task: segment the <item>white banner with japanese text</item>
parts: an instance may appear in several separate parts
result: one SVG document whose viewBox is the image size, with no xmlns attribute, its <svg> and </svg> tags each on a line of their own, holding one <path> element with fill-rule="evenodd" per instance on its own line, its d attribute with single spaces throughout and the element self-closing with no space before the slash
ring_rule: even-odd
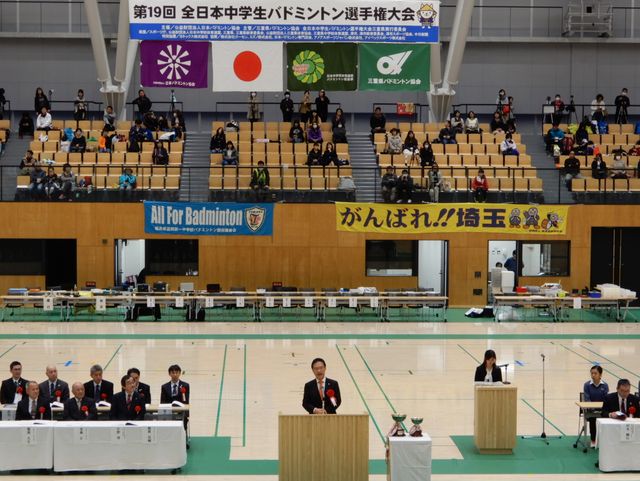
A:
<svg viewBox="0 0 640 481">
<path fill-rule="evenodd" d="M 384 1 L 376 0 L 327 0 L 323 3 L 312 0 L 248 0 L 241 2 L 230 0 L 221 0 L 215 3 L 208 0 L 130 0 L 130 34 L 132 39 L 147 40 L 271 41 L 286 42 L 304 41 L 333 42 L 426 43 L 439 43 L 439 25 L 440 9 L 438 1 L 403 0 Z"/>
</svg>

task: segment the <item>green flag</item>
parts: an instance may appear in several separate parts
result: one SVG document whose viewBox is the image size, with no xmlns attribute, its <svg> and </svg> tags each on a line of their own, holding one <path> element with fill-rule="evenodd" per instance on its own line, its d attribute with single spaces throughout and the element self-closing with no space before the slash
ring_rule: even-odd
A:
<svg viewBox="0 0 640 481">
<path fill-rule="evenodd" d="M 312 43 L 288 43 L 287 48 L 287 85 L 289 90 L 297 91 L 326 89 L 332 91 L 351 91 L 357 89 L 357 45 L 350 43 L 334 43 L 330 44 Z"/>
<path fill-rule="evenodd" d="M 430 54 L 430 46 L 421 44 L 360 44 L 359 90 L 409 91 L 424 91 L 429 90 Z"/>
</svg>

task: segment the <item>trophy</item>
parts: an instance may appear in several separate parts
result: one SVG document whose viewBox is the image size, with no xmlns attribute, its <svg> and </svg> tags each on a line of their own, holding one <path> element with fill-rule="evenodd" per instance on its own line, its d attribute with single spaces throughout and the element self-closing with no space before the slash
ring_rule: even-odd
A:
<svg viewBox="0 0 640 481">
<path fill-rule="evenodd" d="M 411 420 L 413 424 L 408 434 L 412 437 L 422 437 L 422 431 L 421 426 L 420 426 L 423 421 L 423 418 L 413 417 L 412 416 Z"/>
<path fill-rule="evenodd" d="M 400 437 L 405 436 L 405 431 L 401 423 L 406 419 L 406 414 L 392 413 L 392 419 L 396 422 L 390 431 L 389 436 L 395 436 Z"/>
</svg>

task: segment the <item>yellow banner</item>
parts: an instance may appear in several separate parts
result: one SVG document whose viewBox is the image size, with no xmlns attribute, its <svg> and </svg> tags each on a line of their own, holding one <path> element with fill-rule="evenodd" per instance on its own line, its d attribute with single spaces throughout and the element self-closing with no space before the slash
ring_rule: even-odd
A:
<svg viewBox="0 0 640 481">
<path fill-rule="evenodd" d="M 525 234 L 558 235 L 565 234 L 569 211 L 569 206 L 548 205 L 485 204 L 407 204 L 353 203 L 336 203 L 336 220 L 337 230 L 351 232 L 370 232 L 404 234 L 428 233 L 483 232 L 506 234 Z"/>
</svg>

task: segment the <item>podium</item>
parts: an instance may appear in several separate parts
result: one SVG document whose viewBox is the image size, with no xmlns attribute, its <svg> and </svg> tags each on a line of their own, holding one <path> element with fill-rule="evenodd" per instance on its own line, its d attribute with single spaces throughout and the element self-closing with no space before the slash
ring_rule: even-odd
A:
<svg viewBox="0 0 640 481">
<path fill-rule="evenodd" d="M 368 481 L 369 433 L 369 416 L 365 414 L 358 415 L 279 415 L 279 481 Z"/>
<path fill-rule="evenodd" d="M 474 426 L 474 436 L 475 446 L 481 454 L 512 454 L 516 444 L 517 428 L 517 387 L 498 383 L 483 383 L 475 385 Z"/>
</svg>

